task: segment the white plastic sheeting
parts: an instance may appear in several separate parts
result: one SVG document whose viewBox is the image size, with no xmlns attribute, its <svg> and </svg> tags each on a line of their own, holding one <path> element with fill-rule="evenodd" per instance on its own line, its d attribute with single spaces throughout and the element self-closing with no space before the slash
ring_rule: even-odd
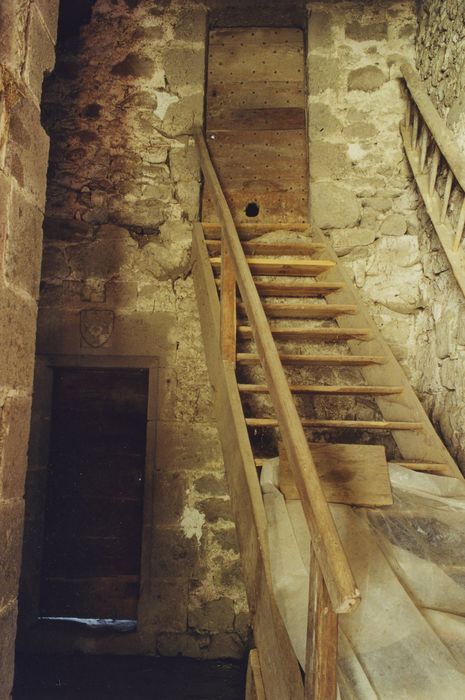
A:
<svg viewBox="0 0 465 700">
<path fill-rule="evenodd" d="M 391 464 L 390 471 L 394 504 L 386 508 L 363 509 L 340 505 L 330 506 L 363 601 L 354 613 L 340 616 L 338 684 L 342 700 L 373 700 L 377 698 L 399 700 L 465 700 L 465 481 L 419 473 Z M 264 465 L 261 481 L 269 527 L 270 556 L 275 595 L 298 659 L 304 668 L 308 601 L 309 534 L 300 501 L 286 502 L 277 487 L 278 460 L 270 460 Z"/>
</svg>

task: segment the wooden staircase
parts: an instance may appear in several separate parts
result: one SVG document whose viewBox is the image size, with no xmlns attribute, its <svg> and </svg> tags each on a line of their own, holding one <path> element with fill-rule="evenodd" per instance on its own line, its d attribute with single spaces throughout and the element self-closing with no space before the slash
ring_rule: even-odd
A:
<svg viewBox="0 0 465 700">
<path fill-rule="evenodd" d="M 311 232 L 307 224 L 234 225 L 201 133 L 196 134 L 202 170 L 221 223 L 196 224 L 193 241 L 193 272 L 207 359 L 237 530 L 257 649 L 249 675 L 249 697 L 264 697 L 278 700 L 308 698 L 331 700 L 336 692 L 337 614 L 349 613 L 358 604 L 358 592 L 332 520 L 311 455 L 311 441 L 348 442 L 380 441 L 389 433 L 395 444 L 397 461 L 408 468 L 460 477 L 460 472 L 438 436 L 386 341 L 382 338 L 327 240 L 318 232 Z M 266 521 L 256 469 L 261 463 L 260 444 L 273 442 L 277 429 L 283 442 L 309 525 L 315 573 L 310 580 L 309 627 L 305 679 L 303 680 L 273 595 L 267 546 Z M 283 229 L 289 232 L 289 242 L 267 240 L 266 233 Z M 360 404 L 364 415 L 356 415 Z"/>
</svg>

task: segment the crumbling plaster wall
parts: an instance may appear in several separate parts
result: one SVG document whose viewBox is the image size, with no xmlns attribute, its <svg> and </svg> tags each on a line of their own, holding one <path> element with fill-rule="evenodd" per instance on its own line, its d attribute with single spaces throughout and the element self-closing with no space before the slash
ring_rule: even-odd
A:
<svg viewBox="0 0 465 700">
<path fill-rule="evenodd" d="M 0 6 L 0 411 L 0 700 L 10 697 L 12 680 L 17 608 L 17 595 L 21 556 L 24 504 L 23 498 L 33 373 L 37 303 L 42 245 L 42 226 L 49 141 L 40 123 L 40 103 L 43 73 L 53 68 L 58 6 L 58 0 L 2 0 Z"/>
<path fill-rule="evenodd" d="M 206 11 L 194 4 L 129 0 L 96 0 L 90 22 L 59 47 L 56 70 L 47 82 L 43 103 L 44 121 L 51 138 L 37 350 L 39 382 L 42 356 L 50 354 L 111 356 L 138 355 L 156 356 L 160 364 L 155 475 L 152 559 L 152 605 L 139 621 L 139 643 L 131 648 L 131 641 L 101 642 L 59 639 L 59 645 L 122 653 L 154 653 L 212 658 L 242 656 L 247 645 L 248 615 L 214 416 L 190 268 L 192 221 L 198 218 L 199 173 L 192 139 L 188 136 L 193 124 L 202 124 L 205 74 Z M 30 499 L 28 532 L 40 532 L 47 457 L 42 440 L 31 443 L 28 491 Z M 42 434 L 47 420 L 46 391 L 38 392 L 33 419 Z M 37 579 L 41 560 L 33 561 L 35 546 L 32 540 L 26 550 L 32 553 L 26 580 Z"/>
<path fill-rule="evenodd" d="M 313 220 L 327 233 L 370 308 L 374 318 L 404 369 L 446 443 L 463 468 L 465 464 L 465 428 L 463 421 L 465 380 L 464 361 L 465 325 L 463 319 L 464 304 L 425 212 L 403 152 L 399 128 L 405 105 L 398 65 L 403 60 L 414 61 L 417 20 L 415 3 L 410 0 L 376 2 L 310 2 L 308 47 L 311 198 Z M 429 2 L 440 9 L 444 3 Z"/>
</svg>

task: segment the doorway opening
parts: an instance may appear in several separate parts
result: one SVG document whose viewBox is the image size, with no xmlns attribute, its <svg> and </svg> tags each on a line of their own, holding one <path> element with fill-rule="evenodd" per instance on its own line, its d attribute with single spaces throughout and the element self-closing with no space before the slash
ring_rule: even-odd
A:
<svg viewBox="0 0 465 700">
<path fill-rule="evenodd" d="M 39 614 L 41 620 L 81 623 L 91 627 L 110 626 L 114 630 L 127 631 L 134 628 L 137 618 L 140 578 L 148 390 L 148 368 L 54 367 L 49 455 L 45 505 L 43 558 L 41 572 Z"/>
</svg>

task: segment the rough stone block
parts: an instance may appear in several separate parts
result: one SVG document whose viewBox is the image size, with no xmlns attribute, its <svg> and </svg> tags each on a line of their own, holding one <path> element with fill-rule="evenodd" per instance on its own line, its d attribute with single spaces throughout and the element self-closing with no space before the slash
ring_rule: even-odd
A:
<svg viewBox="0 0 465 700">
<path fill-rule="evenodd" d="M 21 562 L 21 557 L 24 513 L 24 501 L 20 499 L 6 501 L 0 500 L 0 610 L 17 597 Z"/>
<path fill-rule="evenodd" d="M 320 138 L 324 138 L 327 136 L 341 132 L 342 126 L 340 120 L 335 117 L 330 107 L 324 103 L 316 102 L 310 102 L 308 107 L 309 115 L 309 131 L 311 139 Z"/>
<path fill-rule="evenodd" d="M 2 39 L 0 43 L 0 63 L 4 66 L 16 76 L 19 75 L 20 68 L 24 60 L 26 45 L 26 41 L 25 30 L 27 22 L 29 4 L 29 0 L 3 0 L 0 4 L 0 35 Z"/>
<path fill-rule="evenodd" d="M 178 47 L 177 46 L 166 49 L 163 55 L 163 64 L 168 85 L 171 91 L 177 93 L 188 85 L 191 91 L 196 83 L 200 92 L 203 88 L 205 67 L 205 55 L 203 49 L 187 47 Z"/>
<path fill-rule="evenodd" d="M 361 212 L 359 203 L 356 197 L 350 190 L 335 184 L 328 182 L 317 182 L 312 184 L 310 193 L 311 195 L 311 210 L 314 223 L 320 228 L 324 229 L 333 228 L 351 228 L 355 226 L 360 219 Z"/>
<path fill-rule="evenodd" d="M 46 183 L 46 169 L 48 160 L 49 144 L 49 139 L 40 123 L 40 112 L 30 99 L 22 98 L 14 107 L 11 114 L 9 138 L 6 158 L 8 167 L 21 188 L 29 194 L 40 209 L 44 210 Z"/>
<path fill-rule="evenodd" d="M 310 143 L 310 172 L 312 180 L 327 179 L 342 179 L 350 173 L 351 168 L 351 164 L 348 156 L 346 144 L 340 143 L 333 143 L 321 140 L 315 140 Z"/>
<path fill-rule="evenodd" d="M 225 496 L 228 492 L 226 481 L 224 477 L 217 478 L 213 473 L 199 477 L 195 482 L 195 488 L 198 493 L 219 496 Z"/>
<path fill-rule="evenodd" d="M 199 607 L 194 608 L 189 611 L 188 618 L 188 626 L 199 632 L 206 632 L 213 633 L 233 631 L 235 617 L 233 600 L 224 597 L 217 600 L 208 601 Z"/>
<path fill-rule="evenodd" d="M 333 44 L 332 29 L 332 15 L 323 11 L 312 10 L 310 16 L 308 26 L 308 45 L 310 50 L 317 48 L 327 49 L 330 50 Z"/>
<path fill-rule="evenodd" d="M 194 537 L 188 539 L 180 529 L 172 527 L 155 527 L 153 534 L 152 557 L 152 575 L 156 578 L 177 578 L 187 580 L 191 577 L 198 558 L 199 550 L 198 540 Z"/>
<path fill-rule="evenodd" d="M 371 228 L 361 228 L 357 227 L 352 229 L 343 229 L 332 232 L 331 237 L 331 242 L 337 254 L 341 256 L 347 255 L 349 253 L 355 248 L 361 246 L 367 246 L 374 242 L 375 238 L 375 231 Z"/>
<path fill-rule="evenodd" d="M 310 55 L 308 60 L 309 82 L 309 95 L 318 95 L 324 92 L 328 89 L 335 90 L 339 88 L 341 72 L 340 60 L 333 58 L 328 58 L 317 55 Z"/>
<path fill-rule="evenodd" d="M 356 41 L 381 41 L 387 39 L 387 22 L 369 22 L 363 24 L 357 21 L 354 21 L 347 24 L 346 29 L 346 37 Z"/>
<path fill-rule="evenodd" d="M 233 633 L 220 633 L 212 636 L 211 643 L 208 649 L 208 658 L 217 659 L 237 659 L 244 658 L 247 653 L 247 649 L 239 636 Z"/>
<path fill-rule="evenodd" d="M 0 482 L 1 486 L 0 497 L 4 499 L 22 497 L 24 490 L 24 483 L 26 468 L 30 418 L 31 402 L 30 398 L 14 396 L 6 398 L 4 404 L 0 408 Z"/>
<path fill-rule="evenodd" d="M 33 298 L 37 298 L 38 294 L 40 275 L 42 239 L 42 227 L 43 215 L 38 207 L 29 203 L 17 188 L 13 188 L 11 202 L 9 228 L 6 241 L 5 262 L 5 277 L 11 284 L 20 288 L 30 294 Z"/>
<path fill-rule="evenodd" d="M 199 503 L 199 510 L 205 514 L 207 522 L 212 523 L 216 523 L 220 520 L 232 521 L 231 507 L 229 499 L 225 500 L 217 497 L 213 497 L 204 500 Z"/>
<path fill-rule="evenodd" d="M 12 289 L 0 287 L 0 320 L 2 355 L 2 361 L 0 365 L 0 385 L 9 386 L 16 389 L 23 389 L 30 391 L 32 384 L 36 323 L 36 304 L 32 301 L 28 302 L 21 296 L 16 295 Z"/>
<path fill-rule="evenodd" d="M 407 223 L 405 217 L 398 213 L 392 213 L 385 218 L 380 227 L 379 231 L 380 235 L 385 236 L 403 236 L 407 231 Z"/>
<path fill-rule="evenodd" d="M 223 528 L 216 530 L 213 534 L 214 539 L 223 550 L 237 554 L 239 553 L 236 531 L 234 527 L 228 528 Z"/>
<path fill-rule="evenodd" d="M 0 611 L 0 697 L 6 700 L 11 697 L 11 691 L 13 683 L 15 649 L 16 627 L 17 611 L 16 604 L 12 603 L 6 608 Z"/>
<path fill-rule="evenodd" d="M 43 20 L 54 43 L 56 39 L 59 10 L 59 0 L 35 0 L 35 3 L 39 9 Z"/>
<path fill-rule="evenodd" d="M 388 79 L 380 68 L 376 66 L 365 66 L 351 71 L 348 76 L 348 91 L 356 91 L 372 92 L 380 88 Z"/>
<path fill-rule="evenodd" d="M 45 25 L 41 14 L 34 2 L 31 7 L 28 27 L 26 60 L 23 72 L 23 76 L 26 83 L 27 83 L 38 102 L 40 102 L 44 75 L 52 70 L 55 62 L 55 48 L 51 37 Z"/>
<path fill-rule="evenodd" d="M 204 8 L 196 9 L 192 6 L 187 9 L 181 11 L 174 26 L 174 35 L 175 39 L 182 40 L 188 42 L 205 42 L 207 29 L 207 14 Z"/>
<path fill-rule="evenodd" d="M 156 629 L 160 632 L 185 632 L 187 627 L 188 584 L 187 580 L 172 579 L 166 580 L 156 578 L 153 580 L 152 585 L 154 591 L 153 606 L 150 611 L 150 617 Z"/>
<path fill-rule="evenodd" d="M 187 424 L 183 422 L 160 422 L 158 426 L 157 459 L 157 467 L 162 470 L 202 469 L 206 470 L 219 471 L 224 469 L 219 440 L 216 427 L 207 424 L 199 423 Z"/>
<path fill-rule="evenodd" d="M 155 506 L 154 515 L 157 525 L 173 525 L 179 523 L 181 518 L 186 499 L 186 480 L 184 475 L 178 472 L 162 473 L 156 470 L 154 478 L 154 500 Z"/>
</svg>

